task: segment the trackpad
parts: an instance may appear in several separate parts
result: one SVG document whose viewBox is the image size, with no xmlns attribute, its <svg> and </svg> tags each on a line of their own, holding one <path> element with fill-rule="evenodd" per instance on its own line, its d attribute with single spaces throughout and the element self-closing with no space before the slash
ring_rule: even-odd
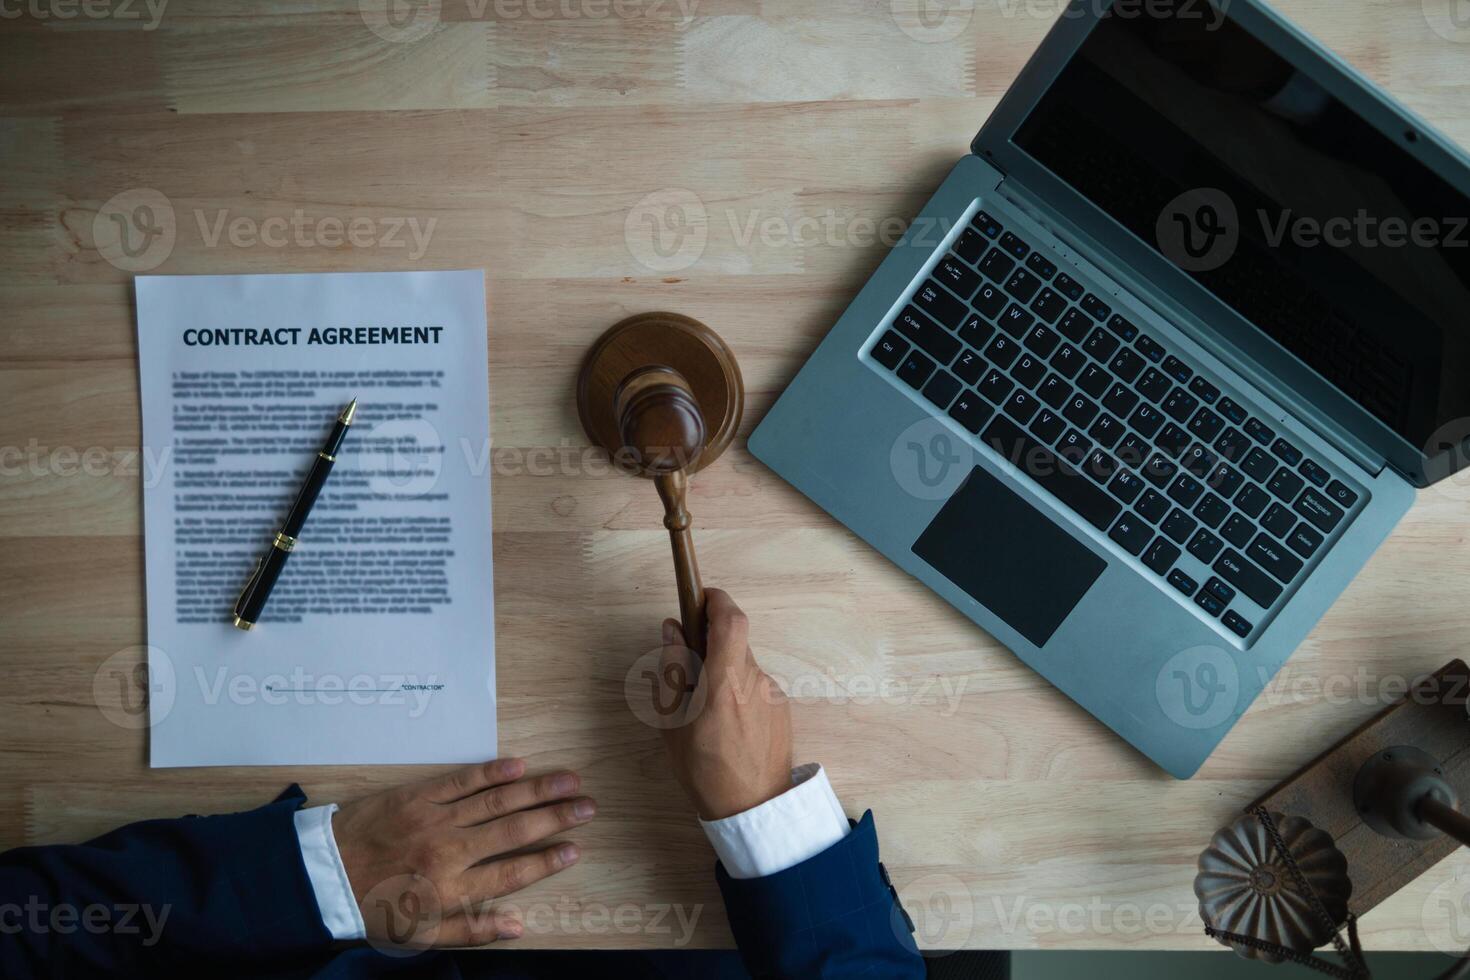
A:
<svg viewBox="0 0 1470 980">
<path fill-rule="evenodd" d="M 1085 547 L 1043 513 L 980 467 L 976 466 L 913 545 L 911 551 L 1037 646 L 1042 648 L 1104 570 L 1107 562 Z"/>
</svg>

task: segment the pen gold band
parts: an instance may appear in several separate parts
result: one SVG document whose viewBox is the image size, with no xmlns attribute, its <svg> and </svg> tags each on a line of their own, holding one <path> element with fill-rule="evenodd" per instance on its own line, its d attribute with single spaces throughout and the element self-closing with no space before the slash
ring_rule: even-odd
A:
<svg viewBox="0 0 1470 980">
<path fill-rule="evenodd" d="M 319 457 L 328 461 L 335 462 L 336 457 L 319 451 Z"/>
<path fill-rule="evenodd" d="M 283 533 L 277 533 L 273 543 L 275 547 L 285 552 L 289 552 L 293 550 L 296 544 L 296 539 Z"/>
<path fill-rule="evenodd" d="M 237 628 L 247 631 L 252 630 L 255 624 L 251 622 L 244 620 L 240 616 L 235 616 L 233 620 L 233 625 Z"/>
</svg>

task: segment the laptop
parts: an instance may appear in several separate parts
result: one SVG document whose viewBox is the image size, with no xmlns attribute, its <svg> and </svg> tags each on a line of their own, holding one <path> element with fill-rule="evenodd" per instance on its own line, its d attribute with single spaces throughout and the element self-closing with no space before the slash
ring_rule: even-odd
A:
<svg viewBox="0 0 1470 980">
<path fill-rule="evenodd" d="M 752 435 L 749 446 L 759 459 L 970 619 L 1164 770 L 1181 779 L 1192 776 L 1427 486 L 1464 466 L 1470 425 L 1470 169 L 1464 153 L 1264 5 L 1246 0 L 1168 3 L 1090 0 L 1070 4 L 958 163 Z"/>
</svg>

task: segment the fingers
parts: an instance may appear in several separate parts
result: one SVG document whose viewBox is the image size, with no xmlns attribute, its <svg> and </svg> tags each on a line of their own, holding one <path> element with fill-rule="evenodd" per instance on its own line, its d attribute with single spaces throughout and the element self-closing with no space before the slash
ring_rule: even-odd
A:
<svg viewBox="0 0 1470 980">
<path fill-rule="evenodd" d="M 580 850 L 574 843 L 559 843 L 531 853 L 523 854 L 477 866 L 466 871 L 464 877 L 464 893 L 477 903 L 511 894 L 574 865 L 580 857 Z"/>
<path fill-rule="evenodd" d="M 524 933 L 524 927 L 514 914 L 499 911 L 493 908 L 470 908 L 461 913 L 444 919 L 439 925 L 434 944 L 438 947 L 480 946 L 499 941 L 519 938 Z"/>
<path fill-rule="evenodd" d="M 688 647 L 687 641 L 684 636 L 680 622 L 676 619 L 668 618 L 663 621 L 662 628 L 662 644 L 665 648 L 670 647 Z"/>
<path fill-rule="evenodd" d="M 708 627 L 705 664 L 710 667 L 728 667 L 738 663 L 748 654 L 748 620 L 745 614 L 729 595 L 722 590 L 712 588 L 706 590 L 706 616 Z"/>
<path fill-rule="evenodd" d="M 466 797 L 452 804 L 451 820 L 456 826 L 467 827 L 502 818 L 516 812 L 573 796 L 580 788 L 580 778 L 575 772 L 563 771 L 496 786 Z"/>
<path fill-rule="evenodd" d="M 596 815 L 596 802 L 590 798 L 580 797 L 538 808 L 522 810 L 467 830 L 472 853 L 483 857 L 499 855 L 535 844 L 556 834 L 590 821 Z"/>
<path fill-rule="evenodd" d="M 525 760 L 516 758 L 494 760 L 455 770 L 445 775 L 427 781 L 422 796 L 432 802 L 447 803 L 464 798 L 493 786 L 512 782 L 521 778 L 525 771 Z"/>
</svg>

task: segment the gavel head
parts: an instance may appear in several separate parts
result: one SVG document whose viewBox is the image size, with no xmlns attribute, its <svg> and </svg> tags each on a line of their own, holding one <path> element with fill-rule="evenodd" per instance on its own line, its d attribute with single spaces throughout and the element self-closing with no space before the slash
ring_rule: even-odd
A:
<svg viewBox="0 0 1470 980">
<path fill-rule="evenodd" d="M 677 370 L 661 365 L 651 365 L 634 370 L 618 386 L 614 399 L 618 431 L 623 446 L 633 457 L 632 462 L 644 475 L 655 476 L 693 469 L 706 444 L 706 425 L 704 416 L 687 380 Z"/>
</svg>

